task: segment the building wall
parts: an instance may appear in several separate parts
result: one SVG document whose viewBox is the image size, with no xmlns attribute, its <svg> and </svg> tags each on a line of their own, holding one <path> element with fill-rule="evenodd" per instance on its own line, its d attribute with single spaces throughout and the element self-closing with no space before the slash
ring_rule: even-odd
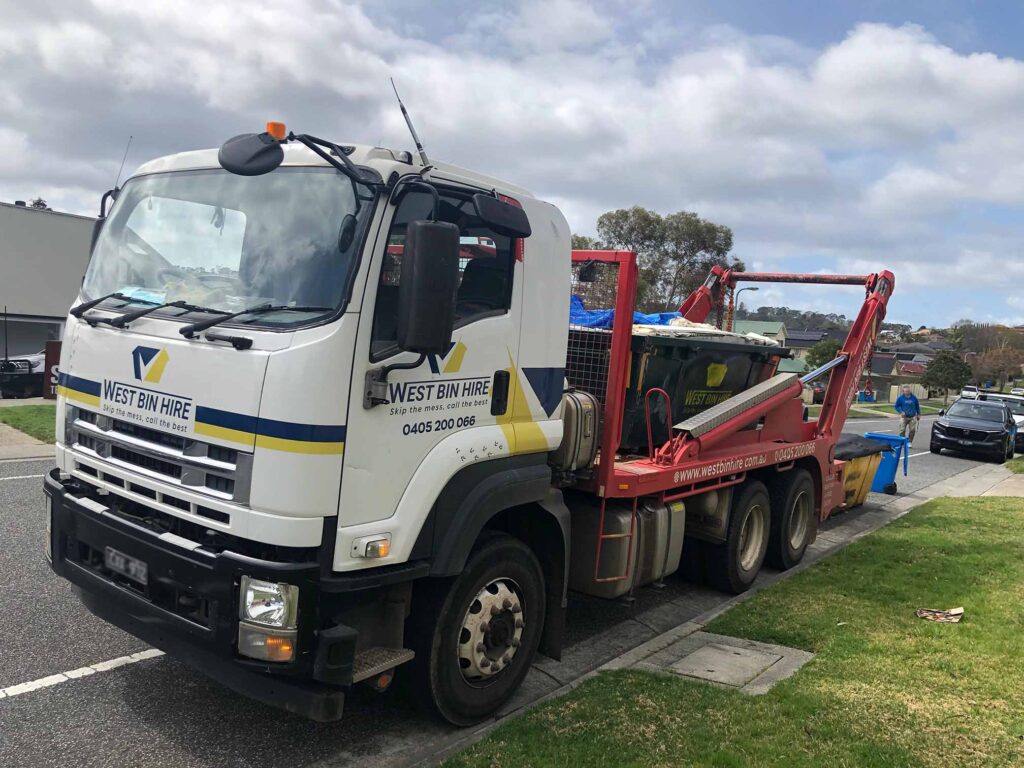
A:
<svg viewBox="0 0 1024 768">
<path fill-rule="evenodd" d="M 0 203 L 0 311 L 6 306 L 8 314 L 28 319 L 63 320 L 77 295 L 88 262 L 93 222 L 92 218 Z"/>
</svg>

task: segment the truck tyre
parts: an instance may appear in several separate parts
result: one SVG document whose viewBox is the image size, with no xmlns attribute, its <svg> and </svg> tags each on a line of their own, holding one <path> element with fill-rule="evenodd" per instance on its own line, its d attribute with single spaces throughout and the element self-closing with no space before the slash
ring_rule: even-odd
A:
<svg viewBox="0 0 1024 768">
<path fill-rule="evenodd" d="M 484 720 L 511 698 L 528 672 L 538 646 L 546 612 L 543 572 L 534 554 L 523 542 L 501 533 L 479 541 L 459 576 L 439 583 L 427 581 L 416 586 L 412 615 L 407 623 L 406 642 L 416 653 L 413 669 L 414 694 L 452 725 L 467 726 Z"/>
<path fill-rule="evenodd" d="M 733 501 L 725 544 L 708 547 L 707 572 L 710 584 L 721 591 L 739 594 L 747 590 L 755 579 L 761 567 L 767 550 L 771 520 L 769 495 L 764 484 L 759 481 L 750 481 L 744 485 Z"/>
<path fill-rule="evenodd" d="M 803 469 L 793 469 L 777 478 L 771 486 L 770 498 L 771 510 L 771 524 L 766 561 L 774 567 L 784 570 L 791 568 L 801 561 L 808 546 L 814 538 L 817 527 L 817 521 L 814 486 L 810 473 Z"/>
</svg>

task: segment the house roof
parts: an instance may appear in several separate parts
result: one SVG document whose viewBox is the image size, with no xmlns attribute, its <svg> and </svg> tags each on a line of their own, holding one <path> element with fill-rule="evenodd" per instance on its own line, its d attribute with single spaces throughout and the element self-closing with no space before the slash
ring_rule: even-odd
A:
<svg viewBox="0 0 1024 768">
<path fill-rule="evenodd" d="M 881 353 L 876 353 L 871 357 L 870 370 L 873 375 L 891 375 L 895 366 L 896 360 L 894 355 Z"/>
<path fill-rule="evenodd" d="M 911 342 L 903 344 L 893 345 L 892 350 L 902 353 L 909 353 L 922 354 L 934 356 L 935 350 L 927 344 L 919 342 Z"/>
<path fill-rule="evenodd" d="M 743 334 L 752 333 L 769 336 L 786 336 L 786 331 L 784 323 L 779 321 L 737 320 L 733 324 L 734 332 Z"/>
<path fill-rule="evenodd" d="M 946 351 L 955 349 L 954 345 L 944 340 L 941 339 L 927 342 L 927 346 L 937 351 Z"/>
<path fill-rule="evenodd" d="M 900 373 L 906 375 L 920 375 L 924 373 L 926 368 L 926 365 L 922 363 L 912 362 L 900 362 L 899 367 Z"/>
</svg>

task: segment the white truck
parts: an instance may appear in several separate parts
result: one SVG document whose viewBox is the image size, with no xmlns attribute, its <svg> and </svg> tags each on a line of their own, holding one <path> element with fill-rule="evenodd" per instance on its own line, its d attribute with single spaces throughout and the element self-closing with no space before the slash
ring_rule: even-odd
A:
<svg viewBox="0 0 1024 768">
<path fill-rule="evenodd" d="M 269 124 L 266 133 L 238 135 L 218 149 L 183 153 L 149 162 L 104 197 L 81 295 L 69 314 L 59 367 L 56 469 L 45 478 L 47 554 L 55 572 L 73 583 L 88 610 L 249 696 L 321 721 L 340 718 L 346 689 L 360 681 L 384 690 L 402 668 L 441 716 L 458 725 L 482 720 L 513 695 L 537 651 L 559 657 L 569 587 L 613 598 L 677 569 L 683 549 L 700 560 L 714 583 L 737 592 L 750 585 L 766 557 L 783 568 L 799 562 L 821 519 L 842 504 L 843 465 L 830 455 L 850 398 L 893 286 L 891 273 L 855 278 L 868 288 L 865 308 L 834 369 L 819 422 L 801 420 L 800 380 L 774 370 L 784 350 L 731 337 L 696 323 L 673 334 L 671 356 L 695 354 L 696 380 L 680 424 L 669 391 L 629 379 L 636 264 L 633 254 L 571 253 L 567 222 L 555 207 L 501 181 L 390 149 L 336 144 Z M 569 340 L 571 292 L 618 311 L 603 327 L 581 324 Z M 719 273 L 708 281 L 689 317 L 706 314 L 728 279 Z M 630 448 L 621 424 L 632 413 Z M 654 367 L 659 348 L 643 351 Z"/>
</svg>

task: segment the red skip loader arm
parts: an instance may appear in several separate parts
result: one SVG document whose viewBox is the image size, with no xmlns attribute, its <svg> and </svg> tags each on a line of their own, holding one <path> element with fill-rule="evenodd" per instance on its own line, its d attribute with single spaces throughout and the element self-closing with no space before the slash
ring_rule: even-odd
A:
<svg viewBox="0 0 1024 768">
<path fill-rule="evenodd" d="M 832 370 L 817 424 L 817 435 L 837 438 L 842 429 L 859 386 L 860 375 L 870 362 L 876 337 L 885 316 L 887 303 L 895 287 L 894 275 L 888 269 L 867 277 L 865 284 L 867 295 L 859 313 L 837 357 L 817 370 L 806 375 L 802 380 L 806 383 L 828 370 Z"/>
<path fill-rule="evenodd" d="M 885 316 L 887 303 L 895 287 L 894 275 L 886 270 L 865 276 L 853 275 L 763 273 L 736 272 L 715 265 L 704 283 L 684 301 L 679 310 L 685 319 L 695 322 L 704 322 L 713 309 L 721 306 L 726 291 L 731 291 L 737 282 L 778 282 L 808 284 L 863 285 L 867 293 L 864 303 L 837 357 L 817 370 L 801 378 L 802 382 L 807 383 L 828 371 L 832 371 L 816 430 L 816 435 L 836 437 L 841 432 L 857 389 L 862 372 L 869 363 L 877 333 Z"/>
</svg>

